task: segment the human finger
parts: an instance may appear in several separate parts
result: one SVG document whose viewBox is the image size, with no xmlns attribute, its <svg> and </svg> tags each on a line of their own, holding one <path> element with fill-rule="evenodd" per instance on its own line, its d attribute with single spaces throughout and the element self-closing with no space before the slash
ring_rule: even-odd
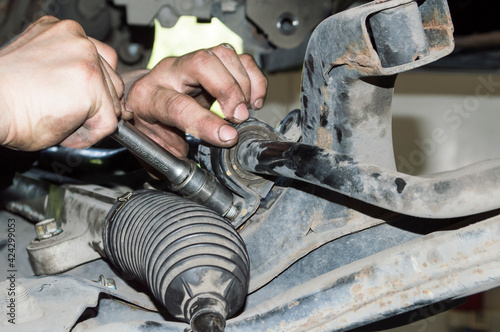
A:
<svg viewBox="0 0 500 332">
<path fill-rule="evenodd" d="M 175 127 L 208 143 L 223 147 L 230 147 L 237 143 L 237 131 L 224 120 L 215 114 L 208 111 L 197 103 L 193 98 L 185 94 L 170 89 L 158 88 L 150 97 L 151 102 L 150 113 L 151 118 L 166 125 Z"/>
<path fill-rule="evenodd" d="M 118 59 L 116 51 L 111 47 L 110 46 L 95 39 L 91 37 L 87 38 L 96 46 L 97 50 L 100 55 L 113 69 L 114 70 L 116 70 L 117 63 Z"/>
<path fill-rule="evenodd" d="M 200 50 L 179 58 L 176 61 L 177 63 L 173 70 L 173 74 L 178 77 L 184 77 L 183 84 L 188 86 L 199 84 L 212 96 L 218 100 L 225 118 L 233 122 L 239 123 L 245 121 L 248 117 L 249 113 L 245 96 L 238 82 L 214 52 L 207 50 Z"/>
<path fill-rule="evenodd" d="M 78 149 L 88 148 L 108 136 L 116 130 L 118 120 L 114 113 L 113 106 L 110 97 L 103 101 L 103 104 L 98 112 L 94 115 L 86 120 L 84 124 L 60 143 L 63 146 Z"/>
<path fill-rule="evenodd" d="M 133 114 L 125 109 L 123 97 L 125 87 L 122 79 L 115 71 L 117 63 L 117 53 L 109 46 L 91 37 L 87 38 L 94 44 L 100 57 L 100 59 L 104 73 L 108 83 L 112 82 L 113 88 L 108 84 L 108 89 L 112 97 L 116 96 L 117 97 L 112 99 L 115 107 L 115 112 L 117 116 L 122 116 L 123 119 L 128 120 L 132 118 Z"/>
<path fill-rule="evenodd" d="M 106 67 L 105 61 L 98 59 L 101 75 L 95 75 L 93 80 L 89 82 L 90 89 L 89 94 L 93 101 L 88 111 L 87 116 L 82 125 L 74 132 L 61 142 L 61 145 L 73 148 L 86 148 L 98 142 L 105 137 L 111 134 L 116 128 L 118 121 L 118 117 L 121 112 L 121 104 L 118 98 L 114 85 Z"/>
<path fill-rule="evenodd" d="M 234 49 L 230 44 L 224 43 L 210 49 L 221 61 L 227 69 L 236 80 L 245 96 L 245 100 L 248 102 L 250 101 L 251 93 L 251 85 L 250 78 L 238 55 Z"/>
<path fill-rule="evenodd" d="M 134 125 L 141 131 L 164 148 L 169 151 L 177 157 L 183 159 L 187 157 L 189 147 L 185 139 L 185 134 L 180 130 L 171 126 L 167 126 L 161 123 L 156 123 L 152 124 L 137 117 L 134 120 Z"/>
<path fill-rule="evenodd" d="M 100 58 L 99 60 L 102 72 L 104 81 L 113 105 L 115 116 L 120 117 L 122 113 L 125 113 L 125 109 L 123 105 L 120 100 L 122 98 L 124 89 L 124 85 L 121 79 L 107 63 L 104 59 Z"/>
<path fill-rule="evenodd" d="M 241 54 L 239 58 L 244 68 L 250 79 L 251 89 L 251 96 L 249 100 L 250 107 L 257 110 L 262 108 L 263 106 L 267 91 L 267 86 L 268 84 L 267 79 L 255 61 L 253 57 L 247 54 Z"/>
</svg>

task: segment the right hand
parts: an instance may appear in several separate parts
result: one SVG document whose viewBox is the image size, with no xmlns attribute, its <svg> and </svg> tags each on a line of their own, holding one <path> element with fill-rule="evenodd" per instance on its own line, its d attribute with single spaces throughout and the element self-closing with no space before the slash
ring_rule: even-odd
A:
<svg viewBox="0 0 500 332">
<path fill-rule="evenodd" d="M 0 144 L 15 149 L 30 151 L 38 150 L 58 144 L 74 148 L 86 148 L 112 133 L 116 127 L 118 117 L 131 118 L 132 114 L 125 111 L 121 100 L 123 93 L 123 82 L 114 70 L 117 62 L 117 56 L 112 48 L 87 36 L 81 26 L 72 20 L 60 21 L 53 17 L 45 16 L 31 25 L 15 40 L 0 51 Z"/>
<path fill-rule="evenodd" d="M 185 132 L 216 146 L 228 148 L 234 146 L 238 140 L 237 130 L 228 123 L 241 123 L 247 120 L 249 116 L 248 108 L 260 109 L 263 105 L 268 81 L 252 57 L 246 54 L 238 55 L 230 45 L 222 44 L 210 49 L 200 50 L 178 57 L 166 57 L 150 71 L 135 82 L 128 95 L 127 106 L 134 111 L 134 125 L 154 140 L 179 158 L 186 158 L 188 151 L 188 146 L 184 139 Z M 219 101 L 225 120 L 210 111 L 210 107 L 215 100 Z"/>
</svg>

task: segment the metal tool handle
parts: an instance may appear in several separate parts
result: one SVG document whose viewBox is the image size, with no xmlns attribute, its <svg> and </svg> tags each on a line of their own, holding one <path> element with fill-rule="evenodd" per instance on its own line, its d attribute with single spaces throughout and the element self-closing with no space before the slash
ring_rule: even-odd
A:
<svg viewBox="0 0 500 332">
<path fill-rule="evenodd" d="M 238 210 L 233 204 L 233 197 L 231 192 L 217 181 L 213 175 L 196 166 L 194 163 L 179 159 L 163 148 L 129 123 L 123 120 L 119 120 L 117 130 L 110 136 L 125 147 L 132 153 L 166 177 L 171 184 L 172 190 L 217 212 L 228 219 L 233 219 L 237 214 Z"/>
</svg>

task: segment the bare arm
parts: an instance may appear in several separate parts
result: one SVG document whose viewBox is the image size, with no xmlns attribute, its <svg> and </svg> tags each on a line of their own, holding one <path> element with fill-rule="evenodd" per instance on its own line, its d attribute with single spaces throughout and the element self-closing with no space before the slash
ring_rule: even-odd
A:
<svg viewBox="0 0 500 332">
<path fill-rule="evenodd" d="M 54 17 L 46 16 L 31 25 L 12 43 L 0 50 L 0 101 L 3 106 L 0 130 L 0 144 L 15 149 L 31 151 L 45 148 L 58 143 L 69 147 L 82 148 L 92 145 L 111 133 L 116 127 L 118 117 L 122 115 L 123 106 L 120 101 L 123 94 L 123 83 L 114 70 L 116 63 L 116 54 L 109 46 L 87 37 L 79 24 L 73 21 L 60 21 Z"/>
</svg>

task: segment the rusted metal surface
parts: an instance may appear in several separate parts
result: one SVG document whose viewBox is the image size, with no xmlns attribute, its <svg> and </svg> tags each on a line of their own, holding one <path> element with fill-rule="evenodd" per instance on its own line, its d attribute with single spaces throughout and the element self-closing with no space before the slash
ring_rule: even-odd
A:
<svg viewBox="0 0 500 332">
<path fill-rule="evenodd" d="M 391 104 L 396 74 L 413 69 L 434 61 L 450 53 L 454 47 L 452 35 L 453 29 L 446 1 L 440 0 L 425 1 L 418 6 L 416 2 L 408 0 L 392 0 L 394 1 L 373 2 L 339 14 L 324 21 L 316 28 L 309 42 L 304 65 L 302 85 L 302 119 L 303 142 L 350 155 L 361 161 L 374 163 L 388 168 L 395 168 L 392 145 L 391 124 Z"/>
<path fill-rule="evenodd" d="M 344 154 L 306 144 L 256 140 L 247 142 L 240 149 L 239 159 L 242 166 L 249 171 L 262 174 L 288 177 L 320 186 L 376 206 L 398 213 L 424 218 L 451 218 L 462 217 L 494 210 L 500 208 L 500 160 L 492 160 L 479 163 L 454 171 L 442 173 L 430 178 L 412 176 L 374 165 L 360 162 Z"/>
<path fill-rule="evenodd" d="M 309 43 L 302 76 L 302 142 L 322 148 L 331 149 L 357 161 L 395 170 L 395 165 L 392 142 L 391 105 L 396 74 L 430 63 L 450 53 L 453 49 L 452 26 L 446 1 L 432 0 L 421 2 L 418 7 L 414 1 L 394 0 L 377 3 L 373 2 L 341 13 L 324 20 L 315 30 Z M 256 214 L 240 229 L 250 254 L 252 270 L 250 289 L 257 290 L 309 252 L 344 235 L 349 228 L 344 224 L 357 225 L 349 231 L 360 231 L 384 222 L 383 211 L 367 207 L 358 201 L 337 193 L 319 194 L 320 190 L 302 183 L 292 182 L 276 188 L 262 202 Z M 376 47 L 376 42 L 398 47 L 397 51 L 414 50 L 414 54 L 407 54 L 404 58 L 410 62 L 399 61 L 396 66 L 383 66 Z M 396 39 L 398 34 L 390 34 L 391 41 L 384 40 L 386 29 L 405 30 L 404 39 Z M 317 233 L 313 233 L 319 215 L 323 222 Z M 368 20 L 382 13 L 377 22 Z M 379 27 L 374 33 L 371 25 Z M 407 47 L 410 41 L 415 47 Z M 376 199 L 384 202 L 383 196 Z M 309 167 L 317 166 L 310 162 Z M 377 182 L 372 178 L 369 183 Z M 353 196 L 346 187 L 349 196 Z"/>
<path fill-rule="evenodd" d="M 435 233 L 369 257 L 323 275 L 287 292 L 228 322 L 228 330 L 241 331 L 249 330 L 302 331 L 308 330 L 327 331 L 347 330 L 438 301 L 458 298 L 496 287 L 500 284 L 500 263 L 498 259 L 500 252 L 500 218 L 496 217 L 456 231 Z"/>
<path fill-rule="evenodd" d="M 500 252 L 500 217 L 495 217 L 455 231 L 435 233 L 387 250 L 332 271 L 290 290 L 254 308 L 227 322 L 226 331 L 346 331 L 389 317 L 440 301 L 448 301 L 500 286 L 500 263 L 498 259 Z M 126 331 L 147 331 L 157 329 L 168 331 L 183 331 L 183 325 L 170 322 L 157 322 L 153 324 L 143 321 L 121 321 L 97 328 L 91 331 L 121 330 Z"/>
<path fill-rule="evenodd" d="M 256 138 L 260 139 L 281 140 L 280 136 L 268 125 L 254 119 L 250 119 L 245 122 L 235 127 L 238 131 L 239 139 L 237 145 L 229 149 L 201 146 L 198 154 L 200 163 L 203 167 L 212 171 L 217 177 L 220 182 L 234 193 L 233 198 L 233 205 L 239 210 L 238 214 L 231 222 L 235 227 L 239 227 L 252 217 L 259 207 L 260 200 L 266 196 L 272 188 L 275 183 L 258 175 L 250 173 L 241 167 L 237 160 L 237 152 L 240 145 L 247 140 Z"/>
<path fill-rule="evenodd" d="M 60 276 L 50 276 L 39 278 L 18 278 L 17 281 L 26 287 L 30 296 L 35 299 L 43 314 L 40 318 L 30 321 L 24 323 L 20 322 L 19 316 L 23 314 L 20 307 L 18 307 L 16 324 L 2 324 L 2 331 L 22 332 L 29 331 L 51 332 L 52 331 L 74 331 L 75 322 L 80 318 L 87 308 L 92 308 L 98 306 L 101 295 L 113 297 L 125 303 L 129 302 L 131 307 L 135 307 L 135 311 L 141 310 L 141 306 L 146 306 L 150 310 L 154 310 L 153 304 L 147 305 L 144 300 L 139 304 L 134 304 L 137 300 L 137 295 L 133 294 L 136 298 L 130 296 L 101 285 L 95 282 L 81 278 L 76 278 L 73 276 L 62 275 Z M 0 296 L 4 296 L 5 288 L 0 289 Z M 0 311 L 0 314 L 5 314 L 3 310 L 4 305 Z M 158 313 L 156 317 L 161 317 Z M 176 324 L 180 327 L 182 324 Z"/>
</svg>

